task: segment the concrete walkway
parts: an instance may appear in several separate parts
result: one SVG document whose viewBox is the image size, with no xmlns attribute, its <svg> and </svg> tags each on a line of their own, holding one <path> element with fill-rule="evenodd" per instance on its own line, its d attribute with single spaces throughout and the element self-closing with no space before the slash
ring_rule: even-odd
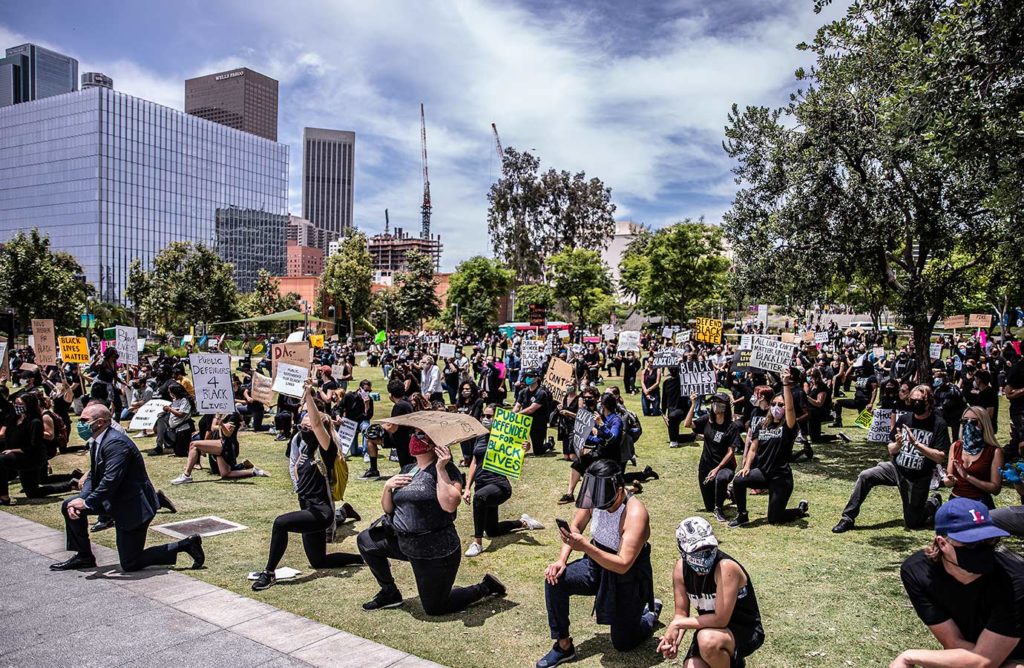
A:
<svg viewBox="0 0 1024 668">
<path fill-rule="evenodd" d="M 49 564 L 67 557 L 63 533 L 6 512 L 0 512 L 0 647 L 0 668 L 116 666 L 146 667 L 183 666 L 259 666 L 267 668 L 322 666 L 421 668 L 438 665 L 191 578 L 185 574 L 151 569 L 125 575 L 116 569 L 116 552 L 94 544 L 98 567 L 90 571 L 50 572 Z"/>
</svg>

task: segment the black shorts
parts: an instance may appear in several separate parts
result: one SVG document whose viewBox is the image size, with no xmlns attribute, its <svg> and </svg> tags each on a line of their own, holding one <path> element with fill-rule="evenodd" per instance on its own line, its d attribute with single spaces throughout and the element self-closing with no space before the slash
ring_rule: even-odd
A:
<svg viewBox="0 0 1024 668">
<path fill-rule="evenodd" d="M 733 634 L 735 642 L 735 649 L 730 661 L 730 668 L 742 668 L 745 664 L 744 659 L 760 648 L 764 641 L 764 633 L 762 628 L 734 627 L 728 627 Z M 696 632 L 694 632 L 691 644 L 683 660 L 700 656 Z"/>
</svg>

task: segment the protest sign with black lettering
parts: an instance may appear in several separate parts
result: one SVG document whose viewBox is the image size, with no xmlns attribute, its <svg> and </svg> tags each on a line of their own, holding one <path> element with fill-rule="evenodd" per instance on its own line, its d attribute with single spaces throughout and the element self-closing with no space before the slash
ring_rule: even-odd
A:
<svg viewBox="0 0 1024 668">
<path fill-rule="evenodd" d="M 823 344 L 828 343 L 829 339 L 829 332 L 825 331 L 814 332 L 814 342 Z"/>
<path fill-rule="evenodd" d="M 685 361 L 681 364 L 680 373 L 680 393 L 684 395 L 701 395 L 714 394 L 717 388 L 717 374 L 709 361 Z"/>
<path fill-rule="evenodd" d="M 524 371 L 540 369 L 543 365 L 545 360 L 545 354 L 544 350 L 545 342 L 538 340 L 524 340 L 521 345 L 521 369 Z"/>
<path fill-rule="evenodd" d="M 438 356 L 442 359 L 449 359 L 455 357 L 455 345 L 451 343 L 441 343 L 439 347 L 439 351 Z"/>
<path fill-rule="evenodd" d="M 134 430 L 150 430 L 154 428 L 157 420 L 163 412 L 163 407 L 170 405 L 169 401 L 157 399 L 152 399 L 141 406 L 132 418 L 129 425 L 129 429 Z"/>
<path fill-rule="evenodd" d="M 678 344 L 687 343 L 690 341 L 692 334 L 692 330 L 685 330 L 683 331 L 676 332 L 675 337 L 675 343 Z"/>
<path fill-rule="evenodd" d="M 783 342 L 767 337 L 759 336 L 754 339 L 749 365 L 751 367 L 782 374 L 792 364 L 792 360 L 797 348 L 796 344 Z"/>
<path fill-rule="evenodd" d="M 662 338 L 672 340 L 675 332 L 676 328 L 665 326 L 667 327 L 663 327 L 662 334 Z"/>
<path fill-rule="evenodd" d="M 750 368 L 751 350 L 737 350 L 732 359 L 732 372 L 747 372 Z"/>
<path fill-rule="evenodd" d="M 972 328 L 987 328 L 992 326 L 992 314 L 970 314 L 968 321 L 968 326 Z"/>
<path fill-rule="evenodd" d="M 710 344 L 717 345 L 721 343 L 723 328 L 723 321 L 717 319 L 698 317 L 695 324 L 694 337 L 697 341 Z"/>
<path fill-rule="evenodd" d="M 273 390 L 273 380 L 262 374 L 257 372 L 253 374 L 250 389 L 250 394 L 254 400 L 258 401 L 266 407 L 270 406 L 274 403 Z"/>
<path fill-rule="evenodd" d="M 558 358 L 553 358 L 544 379 L 544 386 L 548 388 L 553 400 L 559 404 L 564 398 L 573 380 L 574 372 L 572 365 Z"/>
<path fill-rule="evenodd" d="M 338 434 L 343 452 L 349 452 L 354 441 L 358 430 L 358 423 L 348 418 L 343 417 L 338 428 Z"/>
<path fill-rule="evenodd" d="M 639 352 L 640 348 L 640 331 L 620 331 L 618 337 L 617 351 L 630 351 Z"/>
<path fill-rule="evenodd" d="M 119 363 L 123 364 L 138 365 L 138 347 L 137 343 L 138 335 L 138 331 L 136 327 L 122 326 L 116 326 L 115 344 L 119 357 Z"/>
<path fill-rule="evenodd" d="M 872 419 L 866 441 L 870 442 L 881 443 L 888 443 L 891 429 L 891 421 L 892 409 L 874 409 Z"/>
<path fill-rule="evenodd" d="M 738 350 L 746 350 L 748 351 L 752 349 L 753 339 L 753 335 L 749 334 L 741 334 Z"/>
<path fill-rule="evenodd" d="M 873 419 L 872 411 L 865 408 L 857 417 L 854 423 L 857 426 L 863 429 L 870 429 Z"/>
<path fill-rule="evenodd" d="M 943 348 L 943 343 L 930 343 L 929 348 L 929 353 L 930 359 L 935 360 L 940 360 Z"/>
<path fill-rule="evenodd" d="M 581 407 L 577 412 L 574 425 L 573 444 L 574 449 L 578 457 L 582 455 L 583 448 L 595 425 L 595 417 L 594 413 Z"/>
<path fill-rule="evenodd" d="M 51 366 L 57 364 L 57 345 L 54 328 L 53 319 L 32 319 L 33 339 L 32 344 L 35 355 L 35 363 L 40 366 Z"/>
<path fill-rule="evenodd" d="M 300 366 L 309 366 L 312 360 L 312 350 L 307 343 L 303 341 L 279 344 L 273 344 L 272 351 L 272 376 L 276 377 L 276 373 L 277 365 L 282 362 Z"/>
<path fill-rule="evenodd" d="M 530 441 L 530 433 L 533 417 L 510 411 L 499 407 L 493 420 L 482 469 L 514 479 L 520 479 L 525 453 L 524 445 Z"/>
<path fill-rule="evenodd" d="M 683 356 L 682 352 L 675 348 L 660 348 L 654 352 L 653 359 L 653 366 L 657 369 L 664 369 L 678 366 Z"/>
<path fill-rule="evenodd" d="M 615 339 L 616 335 L 615 325 L 609 324 L 606 325 L 602 325 L 601 332 L 602 330 L 602 338 L 606 341 L 611 341 Z"/>
<path fill-rule="evenodd" d="M 89 361 L 89 352 L 87 342 L 85 337 L 78 337 L 70 336 L 68 337 L 59 337 L 59 341 L 61 357 L 64 363 L 87 364 Z"/>
<path fill-rule="evenodd" d="M 962 315 L 958 315 L 956 316 L 951 316 L 944 319 L 943 326 L 946 329 L 958 329 L 966 327 L 967 321 L 966 316 Z"/>
<path fill-rule="evenodd" d="M 200 415 L 222 413 L 226 414 L 234 412 L 234 400 L 231 383 L 231 356 L 227 354 L 198 353 L 189 355 L 193 385 L 194 385 L 197 410 Z"/>
<path fill-rule="evenodd" d="M 299 366 L 283 362 L 278 363 L 277 374 L 273 382 L 272 390 L 284 395 L 296 398 L 301 398 L 304 393 L 304 385 L 309 376 L 309 366 Z"/>
</svg>

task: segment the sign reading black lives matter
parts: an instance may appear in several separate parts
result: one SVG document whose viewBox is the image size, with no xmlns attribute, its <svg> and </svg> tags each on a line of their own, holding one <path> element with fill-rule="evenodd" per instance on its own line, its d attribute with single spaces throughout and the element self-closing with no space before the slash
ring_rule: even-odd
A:
<svg viewBox="0 0 1024 668">
<path fill-rule="evenodd" d="M 583 448 L 595 425 L 595 417 L 594 413 L 583 408 L 581 408 L 577 411 L 574 425 L 573 444 L 577 456 L 581 456 Z"/>
<path fill-rule="evenodd" d="M 790 367 L 794 355 L 797 349 L 797 344 L 783 342 L 772 338 L 759 336 L 754 339 L 749 365 L 751 367 L 780 374 Z"/>
<path fill-rule="evenodd" d="M 702 395 L 713 394 L 717 388 L 716 372 L 709 361 L 685 361 L 680 366 L 680 391 L 686 395 Z"/>
<path fill-rule="evenodd" d="M 683 356 L 683 352 L 674 348 L 660 348 L 653 354 L 653 365 L 655 369 L 664 369 L 678 366 Z"/>
</svg>

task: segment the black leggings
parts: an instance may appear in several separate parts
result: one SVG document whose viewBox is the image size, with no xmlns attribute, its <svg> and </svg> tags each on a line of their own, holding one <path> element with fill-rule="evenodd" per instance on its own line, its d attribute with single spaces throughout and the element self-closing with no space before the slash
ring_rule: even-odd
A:
<svg viewBox="0 0 1024 668">
<path fill-rule="evenodd" d="M 733 499 L 739 513 L 747 514 L 747 488 L 763 489 L 768 488 L 768 507 L 767 518 L 769 523 L 774 524 L 789 523 L 803 516 L 802 510 L 796 509 L 787 509 L 786 506 L 792 494 L 794 486 L 792 474 L 780 475 L 767 479 L 761 469 L 751 469 L 747 476 L 736 476 L 733 481 Z"/>
<path fill-rule="evenodd" d="M 26 456 L 22 453 L 12 453 L 5 455 L 0 455 L 0 497 L 9 496 L 9 485 L 13 471 L 18 473 L 24 494 L 28 498 L 39 498 L 56 494 L 64 494 L 72 489 L 71 476 L 67 476 L 67 481 L 44 485 L 40 485 L 40 473 L 46 470 L 45 464 L 42 469 L 32 466 Z"/>
<path fill-rule="evenodd" d="M 326 548 L 327 540 L 326 531 L 331 526 L 333 513 L 330 507 L 325 504 L 309 504 L 300 500 L 301 510 L 280 515 L 274 521 L 266 571 L 273 572 L 279 564 L 287 549 L 290 533 L 302 533 L 303 547 L 310 565 L 313 569 L 336 568 L 363 563 L 363 559 L 358 555 L 338 552 L 327 554 Z"/>
<path fill-rule="evenodd" d="M 842 410 L 843 408 L 855 410 L 855 418 L 860 414 L 867 405 L 867 403 L 854 399 L 841 399 L 834 402 L 833 406 L 835 414 L 835 420 L 834 424 L 838 426 L 842 426 Z"/>
<path fill-rule="evenodd" d="M 427 615 L 440 615 L 458 612 L 487 596 L 489 592 L 483 583 L 464 587 L 453 587 L 461 560 L 461 550 L 457 549 L 451 554 L 438 559 L 420 559 L 407 557 L 401 550 L 395 533 L 384 526 L 376 526 L 361 532 L 358 537 L 359 551 L 381 588 L 394 588 L 395 584 L 391 571 L 389 559 L 408 561 L 411 565 L 424 611 Z"/>
<path fill-rule="evenodd" d="M 523 526 L 519 521 L 498 521 L 498 507 L 512 496 L 512 491 L 509 483 L 506 480 L 504 484 L 494 483 L 476 487 L 473 498 L 474 537 L 480 538 L 485 534 L 491 538 L 507 534 Z"/>
<path fill-rule="evenodd" d="M 816 418 L 812 416 L 808 422 L 809 437 L 812 443 L 816 444 L 833 442 L 837 440 L 838 436 L 834 434 L 823 434 L 822 431 L 823 420 Z"/>
</svg>

